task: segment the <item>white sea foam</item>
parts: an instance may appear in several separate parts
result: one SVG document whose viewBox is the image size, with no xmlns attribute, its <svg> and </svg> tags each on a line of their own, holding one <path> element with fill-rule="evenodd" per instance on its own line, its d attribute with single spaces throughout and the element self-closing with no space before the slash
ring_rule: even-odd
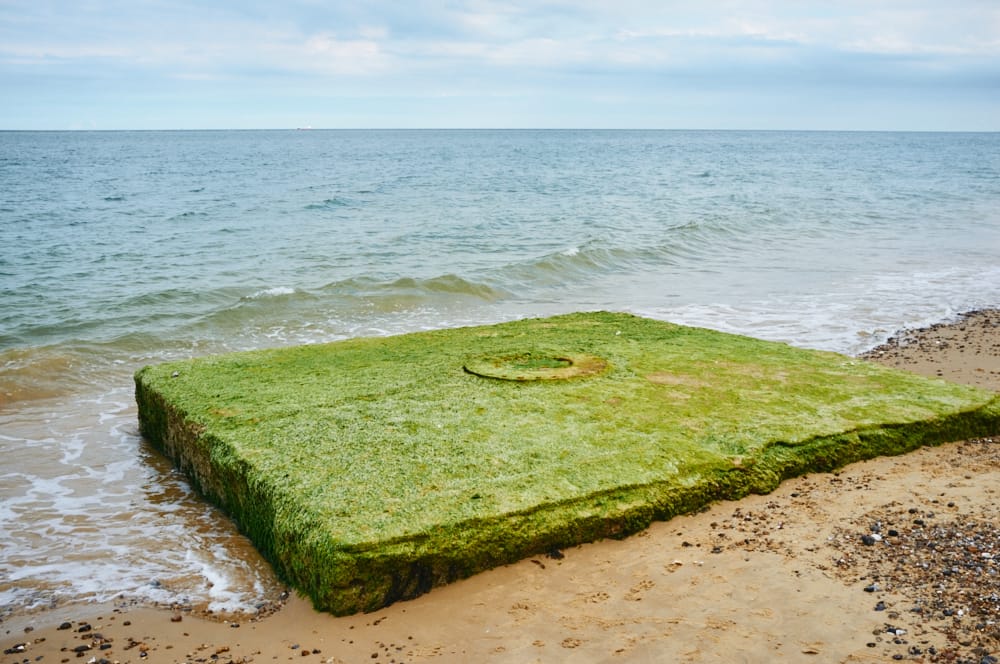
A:
<svg viewBox="0 0 1000 664">
<path fill-rule="evenodd" d="M 287 295 L 291 295 L 295 293 L 297 289 L 290 287 L 279 286 L 260 290 L 244 298 L 250 300 L 273 297 L 277 297 Z"/>
<path fill-rule="evenodd" d="M 954 268 L 909 274 L 879 275 L 870 280 L 847 282 L 839 290 L 823 293 L 775 295 L 769 298 L 720 304 L 687 304 L 670 307 L 651 308 L 637 311 L 658 318 L 789 343 L 805 347 L 855 354 L 882 343 L 900 329 L 918 327 L 952 319 L 962 312 L 1000 303 L 1000 266 L 990 269 L 969 270 Z"/>
</svg>

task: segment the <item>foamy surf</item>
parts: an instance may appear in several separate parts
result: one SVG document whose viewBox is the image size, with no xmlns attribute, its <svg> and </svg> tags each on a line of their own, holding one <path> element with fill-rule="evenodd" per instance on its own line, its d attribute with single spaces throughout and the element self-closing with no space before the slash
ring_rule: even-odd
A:
<svg viewBox="0 0 1000 664">
<path fill-rule="evenodd" d="M 74 400 L 72 411 L 59 402 L 41 401 L 19 411 L 16 416 L 3 415 L 0 450 L 8 470 L 0 475 L 0 532 L 4 533 L 3 556 L 0 560 L 0 615 L 55 607 L 68 602 L 136 601 L 151 604 L 180 605 L 232 612 L 254 612 L 260 603 L 273 599 L 282 588 L 267 565 L 227 519 L 197 497 L 184 481 L 138 438 L 130 390 L 120 389 Z M 42 429 L 46 436 L 26 435 Z"/>
</svg>

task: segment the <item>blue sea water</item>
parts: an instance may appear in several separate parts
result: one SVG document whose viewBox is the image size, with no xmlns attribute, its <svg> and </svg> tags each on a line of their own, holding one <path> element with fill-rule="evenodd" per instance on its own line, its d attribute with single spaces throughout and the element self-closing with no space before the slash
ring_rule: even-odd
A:
<svg viewBox="0 0 1000 664">
<path fill-rule="evenodd" d="M 616 310 L 852 354 L 876 344 L 899 328 L 944 320 L 962 311 L 1000 304 L 1000 134 L 944 133 L 472 130 L 436 131 L 0 132 L 0 483 L 0 616 L 73 601 L 129 600 L 194 603 L 220 610 L 244 610 L 280 588 L 270 571 L 224 517 L 193 496 L 184 481 L 137 435 L 130 374 L 146 363 L 193 355 L 491 322 L 577 310 Z"/>
</svg>

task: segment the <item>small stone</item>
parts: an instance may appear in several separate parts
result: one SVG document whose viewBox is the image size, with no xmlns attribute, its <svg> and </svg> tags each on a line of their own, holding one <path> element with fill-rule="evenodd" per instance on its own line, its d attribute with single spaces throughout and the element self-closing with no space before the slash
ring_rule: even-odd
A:
<svg viewBox="0 0 1000 664">
<path fill-rule="evenodd" d="M 57 629 L 60 630 L 66 630 L 71 629 L 72 625 L 70 622 L 64 622 L 59 625 Z"/>
<path fill-rule="evenodd" d="M 886 608 L 884 601 L 879 601 L 875 606 L 874 610 L 877 611 L 884 611 Z"/>
<path fill-rule="evenodd" d="M 891 537 L 896 537 L 900 536 L 898 531 L 894 529 L 890 529 L 887 534 Z"/>
<path fill-rule="evenodd" d="M 871 546 L 876 543 L 876 539 L 872 535 L 866 534 L 861 537 L 862 543 L 867 546 Z"/>
<path fill-rule="evenodd" d="M 880 589 L 877 583 L 873 583 L 865 587 L 864 590 L 865 592 L 872 593 L 876 592 Z"/>
</svg>

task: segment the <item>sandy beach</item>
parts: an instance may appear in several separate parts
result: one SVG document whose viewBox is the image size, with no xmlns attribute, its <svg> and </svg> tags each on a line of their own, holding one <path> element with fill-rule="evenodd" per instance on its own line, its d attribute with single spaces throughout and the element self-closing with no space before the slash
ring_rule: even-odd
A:
<svg viewBox="0 0 1000 664">
<path fill-rule="evenodd" d="M 997 663 L 1000 652 L 1000 438 L 954 442 L 905 455 L 856 463 L 830 474 L 815 474 L 789 480 L 771 494 L 715 504 L 702 512 L 659 523 L 628 540 L 595 542 L 496 569 L 370 614 L 339 618 L 317 613 L 294 593 L 278 599 L 259 616 L 204 616 L 184 609 L 110 605 L 71 606 L 0 622 L 1 662 L 269 662 L 274 661 L 349 662 L 865 662 L 904 661 Z M 928 375 L 1000 391 L 1000 311 L 981 311 L 923 330 L 905 331 L 864 356 L 870 360 Z"/>
</svg>

